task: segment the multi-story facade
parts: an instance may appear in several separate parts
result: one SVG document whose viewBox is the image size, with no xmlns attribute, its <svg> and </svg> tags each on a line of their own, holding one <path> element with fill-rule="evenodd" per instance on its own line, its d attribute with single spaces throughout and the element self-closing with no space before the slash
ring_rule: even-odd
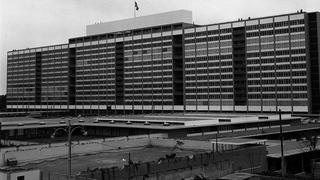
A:
<svg viewBox="0 0 320 180">
<path fill-rule="evenodd" d="M 125 20 L 125 27 L 121 26 L 121 21 L 91 25 L 87 29 L 88 36 L 73 38 L 66 44 L 12 51 L 8 52 L 7 108 L 14 110 L 73 110 L 77 113 L 101 113 L 113 110 L 130 112 L 171 111 L 224 111 L 247 112 L 273 112 L 279 109 L 286 112 L 319 113 L 320 109 L 320 64 L 320 12 L 308 13 L 304 12 L 259 18 L 251 18 L 230 22 L 206 25 L 193 25 L 191 12 L 185 11 L 178 11 L 173 13 L 162 14 Z M 155 25 L 158 19 L 160 25 Z"/>
</svg>

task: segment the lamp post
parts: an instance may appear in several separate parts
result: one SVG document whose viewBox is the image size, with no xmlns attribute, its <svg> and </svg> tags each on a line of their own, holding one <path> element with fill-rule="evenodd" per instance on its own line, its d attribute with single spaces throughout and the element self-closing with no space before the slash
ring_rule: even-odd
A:
<svg viewBox="0 0 320 180">
<path fill-rule="evenodd" d="M 279 115 L 280 129 L 280 135 L 281 151 L 281 174 L 283 178 L 285 175 L 286 170 L 285 167 L 284 149 L 283 148 L 283 133 L 282 124 L 281 109 L 278 110 Z"/>
<path fill-rule="evenodd" d="M 1 138 L 2 128 L 2 122 L 0 122 L 0 149 L 1 151 L 2 143 L 1 145 L 1 140 L 2 136 Z"/>
<path fill-rule="evenodd" d="M 71 119 L 69 119 L 68 122 L 68 126 L 64 128 L 59 128 L 55 129 L 55 130 L 51 136 L 51 138 L 54 138 L 57 132 L 61 130 L 67 133 L 68 139 L 68 180 L 71 180 L 71 149 L 72 141 L 71 136 L 72 138 L 72 133 L 77 129 L 81 129 L 82 132 L 85 137 L 87 134 L 88 133 L 84 130 L 83 126 L 78 126 L 72 127 L 71 123 Z"/>
</svg>

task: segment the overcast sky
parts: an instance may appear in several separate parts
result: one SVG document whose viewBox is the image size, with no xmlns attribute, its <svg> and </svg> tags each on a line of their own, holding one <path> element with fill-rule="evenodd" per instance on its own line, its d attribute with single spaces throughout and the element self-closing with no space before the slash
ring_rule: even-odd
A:
<svg viewBox="0 0 320 180">
<path fill-rule="evenodd" d="M 27 48 L 58 44 L 67 43 L 69 37 L 85 36 L 85 25 L 92 24 L 100 21 L 105 22 L 133 17 L 133 0 L 0 0 L 0 95 L 6 93 L 6 55 L 8 50 Z M 260 17 L 295 12 L 300 9 L 307 11 L 320 11 L 320 0 L 136 0 L 140 9 L 137 13 L 137 16 L 141 16 L 175 10 L 184 9 L 193 11 L 193 16 L 195 24 L 209 24 L 227 21 L 236 20 L 239 18 L 256 17 Z"/>
</svg>

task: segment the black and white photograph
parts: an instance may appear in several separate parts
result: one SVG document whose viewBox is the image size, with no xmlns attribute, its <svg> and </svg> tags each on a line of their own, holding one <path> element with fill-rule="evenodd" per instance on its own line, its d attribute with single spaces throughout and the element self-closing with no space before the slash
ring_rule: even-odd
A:
<svg viewBox="0 0 320 180">
<path fill-rule="evenodd" d="M 0 0 L 0 180 L 316 180 L 320 177 L 320 0 Z"/>
</svg>

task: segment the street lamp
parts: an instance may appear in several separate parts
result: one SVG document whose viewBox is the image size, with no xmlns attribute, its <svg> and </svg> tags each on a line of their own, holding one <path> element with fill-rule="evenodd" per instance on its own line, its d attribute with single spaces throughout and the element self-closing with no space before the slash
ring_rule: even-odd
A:
<svg viewBox="0 0 320 180">
<path fill-rule="evenodd" d="M 2 126 L 2 122 L 0 122 L 0 151 L 1 149 L 1 145 L 2 147 L 1 140 L 1 132 Z"/>
<path fill-rule="evenodd" d="M 280 143 L 281 147 L 281 173 L 282 177 L 284 177 L 286 172 L 284 153 L 283 144 L 283 133 L 282 124 L 281 109 L 279 109 L 278 112 L 279 116 L 280 128 L 280 141 L 281 145 Z"/>
<path fill-rule="evenodd" d="M 54 138 L 57 132 L 61 130 L 65 132 L 66 132 L 66 133 L 68 137 L 68 180 L 71 180 L 71 141 L 72 133 L 77 129 L 81 129 L 82 134 L 85 136 L 87 135 L 87 131 L 84 130 L 83 126 L 78 126 L 72 127 L 71 124 L 71 119 L 69 119 L 68 122 L 68 126 L 64 128 L 59 128 L 55 129 L 55 130 L 51 136 L 51 138 Z"/>
</svg>

